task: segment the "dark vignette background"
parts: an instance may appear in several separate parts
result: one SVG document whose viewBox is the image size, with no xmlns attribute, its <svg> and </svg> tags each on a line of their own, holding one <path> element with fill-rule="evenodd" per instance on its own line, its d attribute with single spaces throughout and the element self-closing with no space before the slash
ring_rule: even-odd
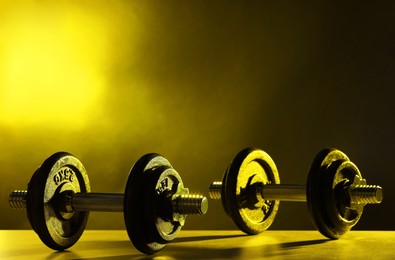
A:
<svg viewBox="0 0 395 260">
<path fill-rule="evenodd" d="M 91 26 L 106 26 L 107 49 L 103 49 L 100 71 L 105 83 L 100 96 L 85 118 L 83 127 L 74 127 L 72 119 L 63 120 L 64 109 L 53 119 L 40 120 L 41 114 L 30 115 L 40 123 L 9 125 L 0 121 L 1 204 L 0 229 L 30 229 L 25 213 L 9 209 L 7 200 L 9 192 L 16 188 L 23 189 L 37 166 L 49 155 L 59 150 L 71 152 L 83 162 L 89 173 L 92 191 L 101 192 L 123 192 L 129 169 L 139 157 L 148 152 L 158 152 L 168 158 L 183 178 L 184 183 L 191 191 L 207 194 L 207 187 L 213 180 L 220 179 L 227 166 L 238 151 L 249 146 L 265 149 L 276 162 L 283 183 L 305 183 L 310 164 L 316 153 L 325 147 L 336 147 L 344 151 L 358 166 L 368 183 L 383 185 L 385 197 L 381 205 L 366 207 L 364 214 L 355 229 L 394 229 L 394 176 L 392 167 L 394 152 L 395 113 L 394 66 L 395 27 L 394 4 L 389 2 L 351 1 L 116 1 L 58 1 L 54 2 L 40 1 L 30 3 L 35 20 L 34 12 L 61 10 L 63 14 L 77 12 L 81 15 L 94 16 L 100 23 Z M 282 202 L 272 229 L 313 229 L 305 204 Z M 222 209 L 220 202 L 210 201 L 208 215 L 188 218 L 185 229 L 234 229 L 233 225 Z M 92 213 L 87 227 L 93 229 L 124 229 L 123 216 L 119 213 Z M 1 58 L 7 50 L 1 49 L 0 63 L 2 71 L 9 65 Z M 62 100 L 62 93 L 58 93 L 59 103 L 73 105 L 72 100 Z M 14 12 L 18 7 L 2 8 L 2 14 Z M 46 102 L 39 96 L 32 96 L 39 102 Z M 55 79 L 53 89 L 58 88 Z"/>
</svg>

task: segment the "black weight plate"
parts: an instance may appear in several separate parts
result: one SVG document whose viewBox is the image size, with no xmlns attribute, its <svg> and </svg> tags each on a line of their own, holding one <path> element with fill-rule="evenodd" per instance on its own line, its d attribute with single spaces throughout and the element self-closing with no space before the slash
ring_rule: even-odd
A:
<svg viewBox="0 0 395 260">
<path fill-rule="evenodd" d="M 318 153 L 313 162 L 308 176 L 307 185 L 307 203 L 311 218 L 314 224 L 321 234 L 331 239 L 338 239 L 347 232 L 357 223 L 361 216 L 363 206 L 358 208 L 352 209 L 345 205 L 344 199 L 340 196 L 344 190 L 345 185 L 349 185 L 363 178 L 358 169 L 349 159 L 344 153 L 336 149 L 328 148 Z"/>
<path fill-rule="evenodd" d="M 89 213 L 87 212 L 76 212 L 72 214 L 63 214 L 59 212 L 58 198 L 59 193 L 64 191 L 81 192 L 90 192 L 90 187 L 89 180 L 85 169 L 80 161 L 69 153 L 61 152 L 54 154 L 44 161 L 44 162 L 36 171 L 33 175 L 28 185 L 27 205 L 27 215 L 33 229 L 47 246 L 55 250 L 63 250 L 68 248 L 78 241 L 83 232 L 86 225 Z"/>
<path fill-rule="evenodd" d="M 146 254 L 153 254 L 163 249 L 167 242 L 171 241 L 177 234 L 181 226 L 162 219 L 158 215 L 158 207 L 160 192 L 158 188 L 161 186 L 161 179 L 169 177 L 172 183 L 182 182 L 179 176 L 174 170 L 168 160 L 158 154 L 152 153 L 143 156 L 135 163 L 130 172 L 125 189 L 124 212 L 125 223 L 128 235 L 134 246 L 140 251 Z"/>
<path fill-rule="evenodd" d="M 252 207 L 243 205 L 243 192 L 249 189 L 254 183 L 273 184 L 279 184 L 280 180 L 276 166 L 274 162 L 269 155 L 260 149 L 252 148 L 247 148 L 238 153 L 227 170 L 226 177 L 224 178 L 225 192 L 224 190 L 226 208 L 234 223 L 244 232 L 248 234 L 257 234 L 262 232 L 268 228 L 273 222 L 279 206 L 279 201 L 275 200 L 271 201 L 265 200 L 258 202 Z"/>
<path fill-rule="evenodd" d="M 226 193 L 227 186 L 225 185 L 228 181 L 228 177 L 229 167 L 230 167 L 229 165 L 225 172 L 222 179 L 221 197 L 222 206 L 223 206 L 225 212 L 228 216 L 232 218 L 230 211 L 230 209 L 228 209 L 227 196 L 226 198 L 227 191 Z"/>
</svg>

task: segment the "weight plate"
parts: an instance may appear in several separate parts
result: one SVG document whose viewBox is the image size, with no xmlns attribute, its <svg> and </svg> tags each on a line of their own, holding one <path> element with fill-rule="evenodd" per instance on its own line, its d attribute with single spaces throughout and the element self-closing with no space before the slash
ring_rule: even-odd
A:
<svg viewBox="0 0 395 260">
<path fill-rule="evenodd" d="M 244 232 L 248 234 L 257 234 L 262 232 L 268 228 L 273 222 L 279 206 L 279 201 L 275 200 L 271 201 L 267 200 L 257 200 L 252 202 L 248 197 L 252 194 L 256 199 L 256 190 L 255 185 L 259 183 L 268 184 L 279 184 L 280 180 L 276 165 L 269 155 L 260 149 L 248 148 L 241 151 L 234 159 L 228 169 L 224 177 L 223 182 L 225 186 L 223 203 L 226 205 L 226 209 L 236 225 Z"/>
<path fill-rule="evenodd" d="M 225 185 L 228 181 L 228 174 L 230 165 L 229 165 L 224 174 L 222 180 L 221 197 L 222 206 L 223 206 L 225 212 L 228 216 L 232 218 L 230 210 L 228 207 L 227 198 L 226 193 L 227 195 L 226 189 L 227 191 L 227 186 Z"/>
<path fill-rule="evenodd" d="M 61 213 L 60 209 L 59 201 L 61 201 L 59 194 L 62 192 L 90 192 L 90 185 L 86 170 L 80 161 L 69 153 L 61 152 L 54 154 L 44 161 L 44 162 L 36 171 L 33 175 L 28 185 L 28 189 L 26 205 L 28 218 L 34 231 L 38 234 L 43 243 L 55 250 L 63 250 L 68 248 L 78 241 L 83 232 L 86 225 L 89 213 L 87 212 Z"/>
<path fill-rule="evenodd" d="M 352 184 L 358 184 L 362 177 L 357 167 L 349 159 L 344 153 L 336 149 L 328 148 L 317 154 L 310 169 L 307 182 L 307 203 L 311 218 L 314 224 L 321 234 L 331 239 L 337 239 L 347 232 L 357 223 L 361 216 L 363 209 L 363 205 L 351 208 L 348 204 L 344 195 L 346 187 Z"/>
<path fill-rule="evenodd" d="M 167 192 L 175 193 L 177 188 L 178 184 L 182 183 L 180 176 L 172 167 L 168 160 L 158 154 L 151 153 L 143 156 L 135 163 L 130 172 L 125 190 L 124 209 L 124 215 L 126 227 L 129 237 L 135 247 L 140 251 L 146 254 L 153 254 L 163 249 L 165 245 L 176 237 L 181 228 L 181 224 L 162 217 L 162 211 L 165 203 L 167 203 L 166 196 Z"/>
</svg>

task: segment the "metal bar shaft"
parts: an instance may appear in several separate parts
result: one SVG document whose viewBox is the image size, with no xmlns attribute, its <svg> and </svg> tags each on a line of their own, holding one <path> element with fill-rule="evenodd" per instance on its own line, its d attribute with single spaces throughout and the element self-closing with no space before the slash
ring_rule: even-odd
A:
<svg viewBox="0 0 395 260">
<path fill-rule="evenodd" d="M 76 193 L 72 196 L 71 203 L 72 208 L 76 211 L 91 211 L 112 212 L 122 212 L 124 209 L 124 194 L 106 193 Z"/>
<path fill-rule="evenodd" d="M 262 197 L 266 200 L 276 200 L 287 201 L 302 202 L 306 202 L 306 186 L 304 185 L 299 185 L 277 184 L 267 184 L 262 186 L 261 186 L 260 190 Z"/>
</svg>

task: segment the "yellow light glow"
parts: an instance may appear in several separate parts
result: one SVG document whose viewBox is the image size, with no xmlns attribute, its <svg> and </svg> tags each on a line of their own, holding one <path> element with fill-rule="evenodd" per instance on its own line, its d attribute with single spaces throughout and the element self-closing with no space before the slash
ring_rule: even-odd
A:
<svg viewBox="0 0 395 260">
<path fill-rule="evenodd" d="M 65 7 L 29 5 L 22 8 L 11 8 L 0 20 L 0 27 L 2 34 L 2 41 L 0 45 L 0 123 L 15 126 L 37 124 L 56 125 L 57 120 L 72 120 L 74 127 L 83 126 L 87 117 L 97 101 L 105 84 L 103 77 L 102 68 L 105 61 L 106 39 L 106 26 L 100 26 L 100 19 L 80 10 Z"/>
</svg>

